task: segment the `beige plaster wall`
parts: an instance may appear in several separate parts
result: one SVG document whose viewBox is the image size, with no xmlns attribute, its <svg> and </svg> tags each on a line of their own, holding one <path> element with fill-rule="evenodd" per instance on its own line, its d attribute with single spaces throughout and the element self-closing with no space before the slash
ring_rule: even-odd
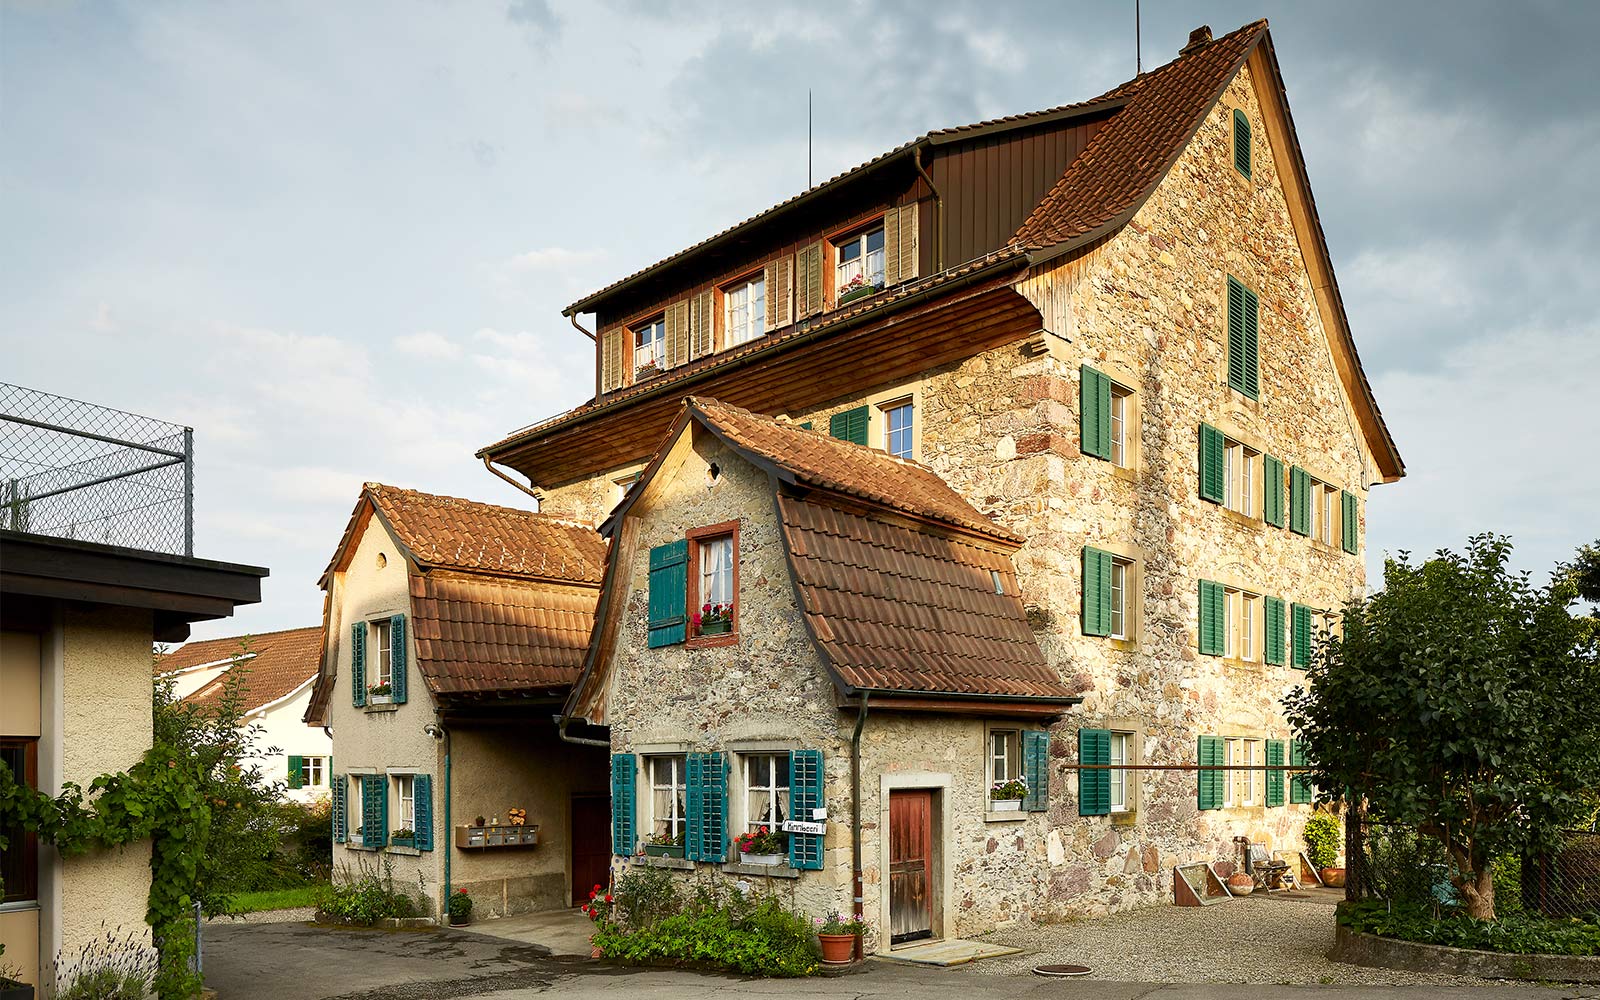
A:
<svg viewBox="0 0 1600 1000">
<path fill-rule="evenodd" d="M 6 631 L 0 634 L 0 736 L 40 736 L 40 703 L 41 647 L 40 637 L 36 634 Z"/>
</svg>

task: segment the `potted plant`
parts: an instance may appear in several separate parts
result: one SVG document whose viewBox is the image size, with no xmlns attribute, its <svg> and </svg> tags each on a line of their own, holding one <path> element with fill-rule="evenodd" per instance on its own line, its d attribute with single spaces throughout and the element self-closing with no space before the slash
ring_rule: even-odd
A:
<svg viewBox="0 0 1600 1000">
<path fill-rule="evenodd" d="M 483 815 L 479 815 L 474 818 L 473 825 L 480 828 L 486 826 L 486 819 Z"/>
<path fill-rule="evenodd" d="M 653 834 L 645 846 L 644 853 L 649 856 L 681 858 L 685 857 L 684 835 L 680 833 L 675 835 L 667 834 Z"/>
<path fill-rule="evenodd" d="M 391 683 L 379 683 L 368 688 L 368 703 L 375 705 L 393 703 L 393 688 Z"/>
<path fill-rule="evenodd" d="M 390 833 L 390 846 L 414 847 L 415 833 L 413 829 L 405 827 L 395 829 Z"/>
<path fill-rule="evenodd" d="M 1322 884 L 1333 887 L 1341 887 L 1345 884 L 1346 870 L 1342 867 L 1336 867 L 1340 834 L 1340 826 L 1337 820 L 1327 812 L 1319 811 L 1312 814 L 1306 821 L 1303 832 L 1307 858 L 1318 871 Z"/>
<path fill-rule="evenodd" d="M 1028 786 L 1024 779 L 1018 777 L 1003 781 L 998 781 L 993 784 L 989 793 L 990 811 L 1021 811 L 1022 803 L 1028 793 Z"/>
<path fill-rule="evenodd" d="M 1226 879 L 1226 884 L 1229 892 L 1234 896 L 1241 896 L 1250 895 L 1254 888 L 1254 879 L 1241 869 L 1236 871 Z"/>
<path fill-rule="evenodd" d="M 735 837 L 735 846 L 739 850 L 742 862 L 749 864 L 773 866 L 781 864 L 785 861 L 786 845 L 784 835 L 763 825 L 757 831 L 742 833 Z"/>
<path fill-rule="evenodd" d="M 359 845 L 363 844 L 363 836 L 364 826 L 358 826 L 351 832 L 350 841 L 352 844 Z"/>
<path fill-rule="evenodd" d="M 837 305 L 841 307 L 849 303 L 876 293 L 879 289 L 878 285 L 869 281 L 864 274 L 858 274 L 838 289 Z"/>
<path fill-rule="evenodd" d="M 636 367 L 634 374 L 634 382 L 637 383 L 659 374 L 661 369 L 655 361 L 650 361 Z"/>
<path fill-rule="evenodd" d="M 851 918 L 845 918 L 836 911 L 831 911 L 826 918 L 813 918 L 822 952 L 822 961 L 827 964 L 848 964 L 853 958 L 857 940 L 868 928 L 864 922 Z"/>
<path fill-rule="evenodd" d="M 451 894 L 447 902 L 447 908 L 448 921 L 451 926 L 465 926 L 470 924 L 473 910 L 473 901 L 466 889 L 460 888 Z"/>
<path fill-rule="evenodd" d="M 732 605 L 706 603 L 700 610 L 690 616 L 697 635 L 717 635 L 730 633 L 732 624 Z"/>
</svg>

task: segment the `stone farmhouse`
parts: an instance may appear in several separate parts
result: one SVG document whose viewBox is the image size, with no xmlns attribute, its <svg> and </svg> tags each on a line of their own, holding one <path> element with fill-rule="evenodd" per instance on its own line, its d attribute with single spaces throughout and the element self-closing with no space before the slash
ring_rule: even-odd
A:
<svg viewBox="0 0 1600 1000">
<path fill-rule="evenodd" d="M 608 863 L 682 869 L 684 878 L 777 884 L 813 913 L 861 905 L 876 947 L 1171 900 L 1175 865 L 1238 858 L 1234 837 L 1297 849 L 1311 790 L 1276 768 L 1296 764 L 1296 745 L 1279 704 L 1343 601 L 1362 590 L 1366 491 L 1406 471 L 1356 356 L 1265 21 L 1217 38 L 1198 28 L 1174 61 L 1086 102 L 929 133 L 576 302 L 565 310 L 596 351 L 595 398 L 482 449 L 487 468 L 537 498 L 543 524 L 568 524 L 586 559 L 558 569 L 592 598 L 592 634 L 565 646 L 535 627 L 520 640 L 564 656 L 537 697 L 483 699 L 548 740 L 493 780 L 540 774 L 572 793 L 528 821 L 567 839 L 536 866 L 579 888 L 579 792 L 609 792 Z M 374 791 L 423 713 L 361 757 L 344 746 L 380 730 L 346 678 L 365 669 L 351 627 L 409 612 L 407 663 L 423 666 L 419 580 L 457 571 L 441 543 L 397 536 L 380 487 L 367 490 L 383 534 L 359 508 L 329 576 L 329 641 L 320 682 L 342 770 L 361 762 Z M 440 520 L 456 552 L 508 552 L 557 572 L 548 537 L 511 546 Z M 392 598 L 355 601 L 383 548 L 410 552 Z M 746 857 L 733 838 L 763 829 L 778 833 L 774 856 Z M 468 699 L 426 679 L 437 717 L 466 712 Z M 420 677 L 456 675 L 455 653 L 439 645 Z M 455 839 L 462 831 L 463 729 L 457 729 Z M 487 762 L 508 730 L 483 727 L 475 753 Z M 417 762 L 449 772 L 449 755 L 416 743 Z"/>
</svg>

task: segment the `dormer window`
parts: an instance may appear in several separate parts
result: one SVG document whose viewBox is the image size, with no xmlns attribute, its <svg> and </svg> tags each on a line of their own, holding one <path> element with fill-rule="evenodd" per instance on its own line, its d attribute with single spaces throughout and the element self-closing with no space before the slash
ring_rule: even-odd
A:
<svg viewBox="0 0 1600 1000">
<path fill-rule="evenodd" d="M 633 334 L 633 363 L 636 372 L 644 368 L 661 369 L 664 358 L 665 328 L 664 317 L 658 317 L 634 329 Z"/>
<path fill-rule="evenodd" d="M 766 302 L 765 274 L 758 273 L 748 279 L 744 279 L 723 289 L 725 345 L 730 347 L 748 342 L 765 334 Z"/>
<path fill-rule="evenodd" d="M 881 289 L 885 283 L 885 232 L 881 225 L 834 242 L 836 258 L 835 291 L 838 303 L 842 305 L 854 296 L 865 296 L 869 290 Z"/>
</svg>

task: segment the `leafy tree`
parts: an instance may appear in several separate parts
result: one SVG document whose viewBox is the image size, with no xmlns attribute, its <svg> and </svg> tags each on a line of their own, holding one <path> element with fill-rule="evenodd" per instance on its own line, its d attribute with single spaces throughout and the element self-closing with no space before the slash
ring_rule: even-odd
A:
<svg viewBox="0 0 1600 1000">
<path fill-rule="evenodd" d="M 1600 539 L 1593 544 L 1581 546 L 1573 563 L 1565 568 L 1571 574 L 1579 597 L 1585 601 L 1600 604 Z"/>
<path fill-rule="evenodd" d="M 1323 789 L 1346 788 L 1379 819 L 1409 825 L 1442 843 L 1451 863 L 1451 876 L 1471 917 L 1495 918 L 1492 858 L 1552 847 L 1561 829 L 1583 818 L 1600 771 L 1600 644 L 1588 622 L 1569 613 L 1578 591 L 1571 575 L 1558 573 L 1548 587 L 1537 588 L 1507 568 L 1510 540 L 1487 534 L 1471 538 L 1465 556 L 1442 550 L 1419 567 L 1404 553 L 1386 563 L 1385 590 L 1345 607 L 1342 634 L 1319 642 L 1306 682 L 1285 699 L 1288 715 L 1303 740 L 1313 780 Z"/>
</svg>

